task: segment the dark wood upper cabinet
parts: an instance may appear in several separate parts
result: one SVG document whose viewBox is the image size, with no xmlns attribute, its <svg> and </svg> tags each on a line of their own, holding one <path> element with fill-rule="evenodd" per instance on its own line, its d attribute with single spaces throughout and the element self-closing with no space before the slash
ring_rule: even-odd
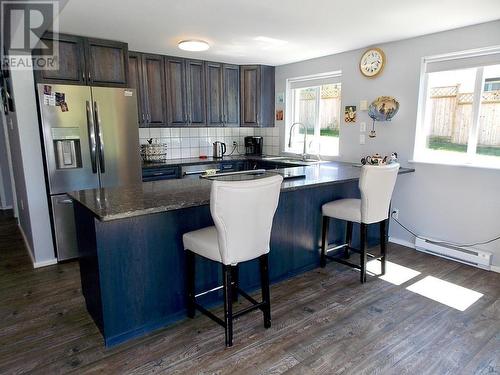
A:
<svg viewBox="0 0 500 375">
<path fill-rule="evenodd" d="M 240 103 L 239 84 L 240 79 L 239 72 L 239 66 L 212 62 L 206 62 L 206 83 L 207 89 L 206 93 L 207 111 L 207 126 L 239 126 L 240 119 L 239 112 Z"/>
<path fill-rule="evenodd" d="M 183 126 L 188 124 L 187 107 L 187 93 L 185 60 L 181 58 L 167 57 L 164 58 L 165 75 L 166 83 L 165 87 L 167 99 L 167 110 L 168 124 L 172 126 Z"/>
<path fill-rule="evenodd" d="M 223 67 L 223 120 L 225 126 L 229 126 L 236 127 L 240 125 L 240 71 L 239 66 L 224 64 Z"/>
<path fill-rule="evenodd" d="M 240 66 L 240 99 L 241 115 L 240 126 L 265 127 L 274 127 L 275 76 L 274 67 L 261 65 Z"/>
<path fill-rule="evenodd" d="M 144 89 L 142 73 L 142 54 L 135 52 L 129 52 L 129 60 L 128 64 L 129 72 L 129 87 L 134 88 L 136 91 L 137 102 L 138 108 L 138 123 L 140 127 L 147 127 L 146 116 L 144 110 L 145 107 L 143 102 L 144 98 Z"/>
<path fill-rule="evenodd" d="M 128 46 L 126 43 L 88 38 L 86 41 L 86 49 L 87 55 L 86 59 L 87 65 L 87 80 L 92 85 L 99 86 L 128 87 Z"/>
<path fill-rule="evenodd" d="M 212 62 L 206 62 L 206 85 L 207 119 L 207 126 L 221 126 L 224 124 L 223 113 L 223 64 Z"/>
<path fill-rule="evenodd" d="M 163 60 L 162 56 L 149 54 L 142 54 L 142 65 L 144 94 L 145 117 L 149 126 L 163 126 L 167 125 L 166 110 L 165 79 Z"/>
<path fill-rule="evenodd" d="M 206 124 L 206 111 L 205 88 L 206 90 L 205 81 L 205 64 L 203 61 L 195 60 L 186 60 L 186 69 L 187 99 L 188 109 L 187 111 L 189 126 L 200 126 Z"/>
<path fill-rule="evenodd" d="M 84 38 L 71 35 L 65 35 L 61 34 L 59 37 L 59 51 L 58 60 L 59 66 L 57 70 L 36 70 L 35 75 L 37 82 L 44 82 L 85 85 L 87 81 L 87 77 L 85 69 L 85 47 Z M 54 38 L 52 33 L 47 33 L 41 39 L 41 43 L 51 46 Z M 44 50 L 40 49 L 40 54 L 43 54 Z"/>
<path fill-rule="evenodd" d="M 127 43 L 82 37 L 64 34 L 58 34 L 59 44 L 59 68 L 56 70 L 43 70 L 35 71 L 35 76 L 38 83 L 55 83 L 85 85 L 105 86 L 116 87 L 128 87 L 128 47 Z M 52 44 L 54 39 L 54 33 L 46 33 L 41 41 L 47 44 Z"/>
</svg>

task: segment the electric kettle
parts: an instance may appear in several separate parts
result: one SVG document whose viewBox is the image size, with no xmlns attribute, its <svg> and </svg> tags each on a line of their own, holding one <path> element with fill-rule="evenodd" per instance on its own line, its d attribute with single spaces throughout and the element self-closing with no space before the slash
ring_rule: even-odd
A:
<svg viewBox="0 0 500 375">
<path fill-rule="evenodd" d="M 226 144 L 222 142 L 218 141 L 217 141 L 213 143 L 213 158 L 222 158 L 223 156 L 226 152 Z"/>
</svg>

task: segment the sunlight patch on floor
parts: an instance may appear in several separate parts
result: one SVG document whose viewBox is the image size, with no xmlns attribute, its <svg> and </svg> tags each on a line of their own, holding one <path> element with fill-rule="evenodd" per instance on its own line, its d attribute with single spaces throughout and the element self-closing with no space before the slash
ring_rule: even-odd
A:
<svg viewBox="0 0 500 375">
<path fill-rule="evenodd" d="M 407 287 L 406 289 L 456 309 L 460 311 L 464 311 L 482 297 L 484 295 L 475 291 L 437 278 L 432 276 L 428 276 L 423 279 Z"/>
<path fill-rule="evenodd" d="M 413 278 L 421 274 L 420 272 L 407 267 L 402 266 L 398 264 L 388 261 L 386 261 L 386 271 L 385 275 L 378 277 L 381 279 L 395 285 L 400 285 Z M 381 262 L 377 260 L 372 260 L 367 263 L 367 271 L 375 275 L 379 275 L 381 272 Z"/>
</svg>

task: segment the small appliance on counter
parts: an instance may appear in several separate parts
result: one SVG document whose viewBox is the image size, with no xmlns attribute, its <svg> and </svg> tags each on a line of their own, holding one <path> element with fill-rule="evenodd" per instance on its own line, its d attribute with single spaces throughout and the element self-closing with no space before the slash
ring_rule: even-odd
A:
<svg viewBox="0 0 500 375">
<path fill-rule="evenodd" d="M 247 136 L 244 138 L 245 150 L 245 154 L 248 156 L 261 156 L 263 152 L 263 137 L 259 136 Z"/>
<path fill-rule="evenodd" d="M 226 152 L 226 144 L 222 142 L 218 141 L 217 141 L 213 143 L 213 158 L 222 158 L 223 156 Z"/>
</svg>

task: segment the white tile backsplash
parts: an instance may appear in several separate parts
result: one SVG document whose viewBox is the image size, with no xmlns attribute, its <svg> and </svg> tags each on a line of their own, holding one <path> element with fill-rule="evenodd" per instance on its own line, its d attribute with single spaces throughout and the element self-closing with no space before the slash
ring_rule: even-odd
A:
<svg viewBox="0 0 500 375">
<path fill-rule="evenodd" d="M 213 127 L 211 128 L 140 128 L 139 133 L 140 143 L 145 144 L 150 137 L 158 140 L 156 141 L 167 144 L 167 158 L 171 159 L 197 157 L 201 155 L 211 156 L 212 152 L 212 143 L 218 141 L 225 142 L 229 153 L 233 148 L 233 141 L 237 142 L 239 147 L 239 151 L 244 153 L 244 137 L 255 135 L 264 137 L 264 153 L 271 155 L 279 155 L 279 127 L 262 129 L 258 128 L 229 128 Z"/>
</svg>

